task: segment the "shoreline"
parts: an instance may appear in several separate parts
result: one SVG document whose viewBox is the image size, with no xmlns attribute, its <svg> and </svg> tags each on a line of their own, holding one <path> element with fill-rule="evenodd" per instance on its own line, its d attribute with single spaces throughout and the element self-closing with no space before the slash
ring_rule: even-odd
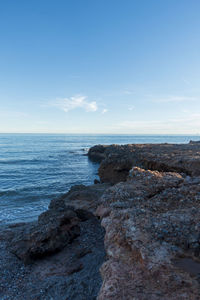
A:
<svg viewBox="0 0 200 300">
<path fill-rule="evenodd" d="M 188 144 L 142 144 L 95 146 L 89 149 L 88 155 L 89 159 L 100 163 L 99 171 L 100 183 L 89 186 L 73 186 L 69 192 L 57 199 L 52 200 L 47 211 L 41 214 L 36 222 L 25 224 L 8 226 L 6 231 L 1 230 L 0 237 L 5 243 L 3 250 L 15 266 L 19 265 L 23 272 L 24 283 L 19 283 L 12 289 L 13 282 L 10 278 L 10 286 L 0 283 L 2 299 L 20 299 L 21 295 L 18 287 L 23 286 L 26 299 L 96 299 L 144 299 L 197 299 L 200 291 L 198 272 L 200 274 L 200 246 L 199 233 L 200 215 L 199 211 L 200 201 L 200 143 L 192 142 Z M 44 281 L 40 292 L 40 282 L 37 287 L 31 286 L 30 292 L 26 290 L 26 280 L 30 275 L 27 270 L 32 272 Z M 84 273 L 90 264 L 92 266 L 89 274 Z M 9 262 L 5 259 L 4 263 L 10 271 Z M 6 274 L 8 279 L 16 274 Z M 92 282 L 87 276 L 96 277 Z M 98 273 L 100 267 L 103 282 Z M 91 237 L 89 241 L 84 242 L 87 236 Z M 54 282 L 54 288 L 48 288 Z M 32 278 L 36 285 L 37 279 Z M 192 271 L 190 265 L 197 271 Z M 55 296 L 55 290 L 60 297 Z M 68 261 L 67 267 L 62 268 Z M 19 294 L 18 298 L 16 292 L 17 288 Z M 73 257 L 73 252 L 78 254 Z M 89 298 L 84 298 L 87 293 Z M 92 225 L 93 231 L 89 231 Z M 72 279 L 78 275 L 78 279 Z M 83 282 L 82 286 L 79 281 Z"/>
</svg>

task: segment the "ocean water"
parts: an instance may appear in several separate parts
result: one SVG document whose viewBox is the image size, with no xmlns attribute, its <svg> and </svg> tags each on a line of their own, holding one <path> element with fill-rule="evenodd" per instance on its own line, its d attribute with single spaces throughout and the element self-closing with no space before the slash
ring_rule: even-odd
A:
<svg viewBox="0 0 200 300">
<path fill-rule="evenodd" d="M 51 199 L 67 192 L 72 185 L 79 184 L 90 185 L 97 176 L 98 165 L 89 161 L 87 156 L 85 156 L 89 147 L 98 144 L 116 144 L 139 143 L 161 143 L 165 142 L 172 143 L 186 143 L 191 140 L 199 140 L 200 136 L 157 136 L 107 135 L 77 135 L 55 134 L 0 134 L 0 224 L 34 220 L 42 212 L 46 210 Z"/>
</svg>

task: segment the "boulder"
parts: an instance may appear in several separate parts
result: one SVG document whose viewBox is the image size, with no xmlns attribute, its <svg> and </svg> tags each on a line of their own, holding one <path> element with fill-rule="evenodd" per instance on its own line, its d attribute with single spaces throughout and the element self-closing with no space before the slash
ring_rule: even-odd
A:
<svg viewBox="0 0 200 300">
<path fill-rule="evenodd" d="M 87 154 L 91 161 L 92 160 L 94 162 L 101 162 L 105 157 L 105 151 L 107 147 L 106 145 L 97 145 L 95 146 L 90 148 L 88 152 L 88 154 Z"/>
<path fill-rule="evenodd" d="M 89 186 L 81 185 L 76 185 L 72 187 L 71 188 L 67 193 L 58 198 L 54 199 L 50 202 L 49 209 L 60 209 L 62 208 L 63 210 L 67 209 L 65 208 L 70 206 L 77 210 L 83 210 L 88 213 L 94 213 L 96 209 L 99 204 L 100 197 L 101 197 L 106 189 L 110 187 L 110 184 L 99 184 L 97 183 Z"/>
<path fill-rule="evenodd" d="M 45 212 L 39 216 L 38 221 L 31 225 L 27 224 L 26 227 L 22 227 L 21 230 L 16 231 L 15 235 L 12 239 L 10 243 L 10 251 L 26 263 L 30 262 L 36 259 L 39 259 L 47 255 L 49 255 L 59 251 L 79 235 L 80 231 L 79 226 L 80 219 L 79 219 L 77 214 L 73 208 L 69 208 L 63 211 L 49 210 Z"/>
</svg>

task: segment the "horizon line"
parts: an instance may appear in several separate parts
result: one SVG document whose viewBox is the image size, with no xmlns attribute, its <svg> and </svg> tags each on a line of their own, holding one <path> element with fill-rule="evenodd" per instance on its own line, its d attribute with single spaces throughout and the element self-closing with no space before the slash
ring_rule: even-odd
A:
<svg viewBox="0 0 200 300">
<path fill-rule="evenodd" d="M 0 132 L 0 134 L 49 134 L 49 135 L 53 134 L 57 135 L 61 134 L 76 135 L 131 135 L 135 136 L 140 135 L 140 136 L 145 135 L 143 136 L 151 135 L 151 136 L 153 135 L 158 136 L 156 135 L 169 136 L 200 136 L 200 133 L 195 133 L 197 134 L 191 133 L 85 133 L 79 132 L 81 133 L 65 132 Z"/>
</svg>

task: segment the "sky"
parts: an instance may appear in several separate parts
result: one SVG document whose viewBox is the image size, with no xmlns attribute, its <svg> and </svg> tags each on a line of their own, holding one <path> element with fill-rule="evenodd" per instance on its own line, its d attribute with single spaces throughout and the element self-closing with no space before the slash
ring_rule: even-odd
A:
<svg viewBox="0 0 200 300">
<path fill-rule="evenodd" d="M 0 132 L 61 133 L 154 134 L 200 134 L 200 0 L 48 0 L 7 0 L 0 2 Z"/>
</svg>

